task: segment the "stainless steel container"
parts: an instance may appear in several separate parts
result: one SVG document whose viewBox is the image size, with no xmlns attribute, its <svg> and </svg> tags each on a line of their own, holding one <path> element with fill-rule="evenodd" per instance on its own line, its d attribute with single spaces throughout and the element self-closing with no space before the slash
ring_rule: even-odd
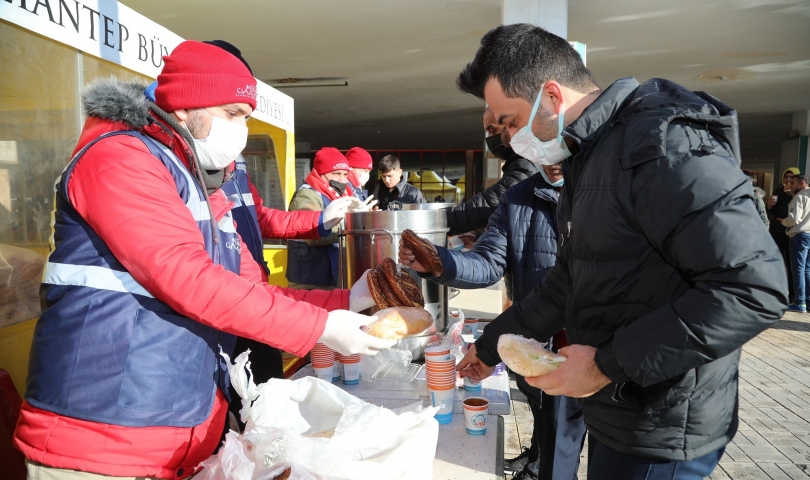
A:
<svg viewBox="0 0 810 480">
<path fill-rule="evenodd" d="M 446 246 L 447 237 L 446 214 L 443 210 L 427 210 L 377 211 L 347 213 L 344 222 L 344 227 L 341 237 L 341 260 L 342 286 L 349 289 L 362 275 L 368 269 L 376 267 L 386 257 L 398 262 L 398 252 L 402 231 L 409 229 L 437 245 Z M 415 272 L 403 267 L 402 273 L 409 273 L 420 286 L 425 299 L 425 309 L 430 312 L 434 320 L 433 326 L 422 335 L 402 340 L 394 347 L 412 351 L 415 360 L 421 360 L 424 355 L 424 349 L 427 344 L 438 339 L 437 333 L 444 333 L 448 326 L 448 288 L 422 279 Z M 373 313 L 376 309 L 366 313 Z"/>
<path fill-rule="evenodd" d="M 440 210 L 454 207 L 456 205 L 452 203 L 416 203 L 412 204 L 403 204 L 400 209 L 406 211 L 409 210 Z"/>
</svg>

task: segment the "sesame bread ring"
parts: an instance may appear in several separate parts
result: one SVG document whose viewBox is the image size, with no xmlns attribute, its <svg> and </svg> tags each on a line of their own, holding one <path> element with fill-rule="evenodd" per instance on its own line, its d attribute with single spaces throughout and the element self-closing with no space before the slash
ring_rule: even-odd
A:
<svg viewBox="0 0 810 480">
<path fill-rule="evenodd" d="M 392 289 L 381 266 L 377 266 L 373 271 L 376 277 L 377 283 L 379 284 L 380 290 L 385 299 L 387 304 L 392 307 L 402 306 L 401 302 Z"/>
<path fill-rule="evenodd" d="M 401 238 L 407 248 L 411 250 L 416 260 L 430 272 L 434 276 L 439 277 L 443 272 L 443 267 L 435 248 L 432 243 L 418 236 L 411 229 L 406 229 L 401 233 Z"/>
<path fill-rule="evenodd" d="M 367 279 L 369 290 L 378 308 L 383 309 L 391 307 L 385 299 L 383 294 L 377 277 L 375 273 L 377 269 L 372 269 L 367 275 Z"/>
<path fill-rule="evenodd" d="M 403 272 L 400 277 L 402 289 L 412 306 L 423 308 L 425 304 L 423 295 L 421 289 L 418 284 L 408 272 Z"/>
</svg>

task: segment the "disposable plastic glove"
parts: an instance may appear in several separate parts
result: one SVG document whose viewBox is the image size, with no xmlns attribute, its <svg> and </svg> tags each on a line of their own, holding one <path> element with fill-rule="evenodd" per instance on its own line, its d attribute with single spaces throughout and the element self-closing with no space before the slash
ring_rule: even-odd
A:
<svg viewBox="0 0 810 480">
<path fill-rule="evenodd" d="M 350 291 L 350 310 L 354 312 L 360 312 L 376 305 L 376 304 L 368 286 L 367 276 L 371 270 L 366 270 L 360 278 L 355 282 Z"/>
<path fill-rule="evenodd" d="M 353 197 L 347 197 L 341 197 L 332 201 L 329 205 L 327 205 L 323 212 L 323 225 L 326 230 L 330 230 L 342 220 L 350 207 L 357 200 Z"/>
<path fill-rule="evenodd" d="M 360 327 L 375 321 L 376 317 L 362 315 L 346 310 L 336 310 L 329 312 L 324 332 L 318 341 L 344 355 L 362 354 L 367 355 L 375 355 L 379 350 L 392 347 L 397 341 L 390 339 L 382 339 L 369 335 L 361 330 Z"/>
</svg>

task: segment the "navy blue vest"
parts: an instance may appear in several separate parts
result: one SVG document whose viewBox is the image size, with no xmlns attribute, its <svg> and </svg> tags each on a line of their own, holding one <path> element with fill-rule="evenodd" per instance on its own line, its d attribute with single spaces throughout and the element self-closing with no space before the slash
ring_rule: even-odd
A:
<svg viewBox="0 0 810 480">
<path fill-rule="evenodd" d="M 108 247 L 73 208 L 68 199 L 67 184 L 77 160 L 97 141 L 117 135 L 127 135 L 140 139 L 173 176 L 177 190 L 204 237 L 206 250 L 213 262 L 234 273 L 239 274 L 241 248 L 230 213 L 218 222 L 219 243 L 213 243 L 210 216 L 202 191 L 185 166 L 169 149 L 139 132 L 121 131 L 104 135 L 84 147 L 66 168 L 56 185 L 53 241 L 41 288 L 43 312 L 36 326 L 30 357 L 26 399 L 35 407 L 79 419 L 125 426 L 166 426 L 187 427 L 200 425 L 211 413 L 217 387 L 228 395 L 229 376 L 219 350 L 232 355 L 235 337 L 182 316 L 141 286 L 111 253 Z M 115 198 L 98 200 L 114 202 Z"/>
<path fill-rule="evenodd" d="M 337 278 L 339 266 L 339 247 L 338 243 L 322 246 L 311 246 L 304 240 L 289 240 L 287 244 L 288 262 L 286 276 L 289 282 L 327 287 L 337 285 Z M 332 202 L 326 195 L 318 192 L 322 199 L 324 209 Z M 311 188 L 306 182 L 298 189 Z"/>
<path fill-rule="evenodd" d="M 241 154 L 236 161 L 232 179 L 222 185 L 221 189 L 230 201 L 235 204 L 231 211 L 233 218 L 236 223 L 236 228 L 244 243 L 255 260 L 265 271 L 269 275 L 269 269 L 263 257 L 264 243 L 252 193 L 249 184 L 247 170 L 247 164 Z"/>
</svg>

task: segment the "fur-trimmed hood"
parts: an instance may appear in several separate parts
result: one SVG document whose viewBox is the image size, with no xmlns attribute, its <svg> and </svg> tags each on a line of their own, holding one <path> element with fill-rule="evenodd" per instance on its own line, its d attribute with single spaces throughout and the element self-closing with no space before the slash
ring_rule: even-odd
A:
<svg viewBox="0 0 810 480">
<path fill-rule="evenodd" d="M 84 88 L 82 95 L 83 111 L 88 116 L 97 117 L 115 122 L 122 122 L 134 129 L 139 130 L 153 122 L 153 118 L 149 111 L 149 106 L 152 102 L 145 97 L 144 92 L 147 85 L 135 82 L 122 82 L 114 76 L 95 80 Z"/>
</svg>

